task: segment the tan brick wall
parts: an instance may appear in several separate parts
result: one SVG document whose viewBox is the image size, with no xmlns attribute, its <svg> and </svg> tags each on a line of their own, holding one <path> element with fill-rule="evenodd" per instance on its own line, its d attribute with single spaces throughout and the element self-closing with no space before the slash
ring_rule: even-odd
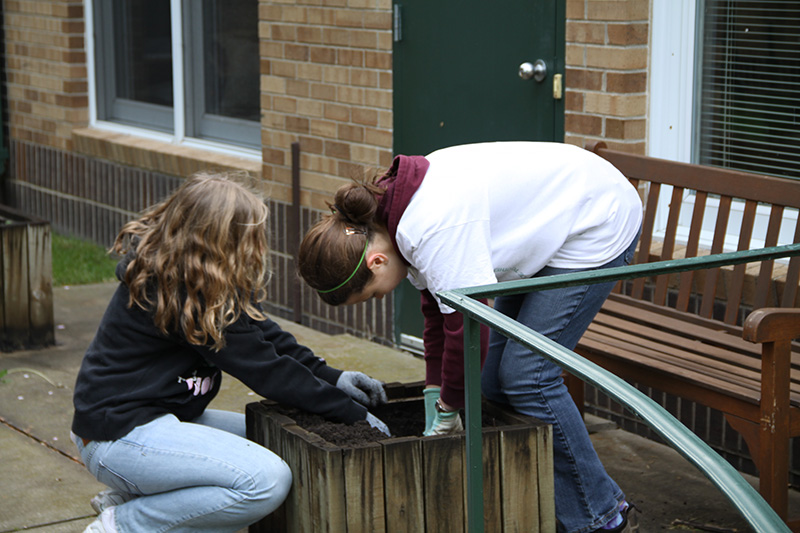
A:
<svg viewBox="0 0 800 533">
<path fill-rule="evenodd" d="M 602 140 L 615 149 L 644 154 L 646 149 L 647 86 L 650 0 L 567 0 L 565 96 L 565 142 L 582 146 L 589 141 Z"/>
<path fill-rule="evenodd" d="M 84 42 L 83 1 L 39 1 L 3 0 L 7 84 L 5 88 L 8 104 L 7 120 L 10 138 L 66 150 L 71 149 L 71 133 L 73 128 L 88 124 L 88 88 Z"/>
<path fill-rule="evenodd" d="M 320 0 L 305 2 L 263 0 L 259 2 L 261 70 L 262 139 L 264 147 L 263 177 L 274 182 L 273 195 L 278 200 L 289 201 L 291 197 L 291 143 L 299 141 L 301 149 L 301 204 L 323 210 L 326 202 L 337 188 L 366 169 L 387 167 L 392 161 L 392 65 L 391 0 Z"/>
</svg>

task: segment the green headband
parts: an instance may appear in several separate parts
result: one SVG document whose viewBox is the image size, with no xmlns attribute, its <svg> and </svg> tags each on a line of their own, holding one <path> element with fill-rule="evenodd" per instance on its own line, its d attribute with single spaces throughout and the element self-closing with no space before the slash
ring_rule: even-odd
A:
<svg viewBox="0 0 800 533">
<path fill-rule="evenodd" d="M 343 282 L 336 286 L 330 289 L 316 291 L 320 294 L 324 294 L 329 293 L 335 291 L 339 289 L 348 283 L 354 276 L 359 269 L 363 262 L 366 255 L 369 242 L 369 238 L 365 238 L 365 245 L 360 259 L 357 265 L 353 271 Z"/>
</svg>

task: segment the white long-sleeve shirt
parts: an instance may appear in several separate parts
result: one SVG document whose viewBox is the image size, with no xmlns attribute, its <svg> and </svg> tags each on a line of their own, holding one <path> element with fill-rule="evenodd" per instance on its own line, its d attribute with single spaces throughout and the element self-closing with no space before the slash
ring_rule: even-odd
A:
<svg viewBox="0 0 800 533">
<path fill-rule="evenodd" d="M 426 156 L 431 166 L 399 221 L 396 236 L 398 248 L 411 265 L 408 278 L 417 289 L 428 289 L 433 295 L 439 291 L 531 277 L 545 266 L 564 268 L 588 268 L 600 266 L 615 258 L 629 246 L 641 225 L 642 205 L 637 192 L 623 175 L 607 161 L 589 151 L 567 144 L 532 142 L 498 142 L 455 146 L 436 151 Z M 442 313 L 452 313 L 453 309 L 439 302 Z"/>
</svg>

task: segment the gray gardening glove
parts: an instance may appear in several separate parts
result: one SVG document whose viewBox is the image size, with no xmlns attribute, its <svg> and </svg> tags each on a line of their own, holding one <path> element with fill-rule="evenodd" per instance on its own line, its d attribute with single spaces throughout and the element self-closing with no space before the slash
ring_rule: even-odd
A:
<svg viewBox="0 0 800 533">
<path fill-rule="evenodd" d="M 354 371 L 344 371 L 337 380 L 336 387 L 344 391 L 355 400 L 364 405 L 372 407 L 383 404 L 387 402 L 387 397 L 382 383 L 379 381 L 370 377 L 363 373 Z"/>
<path fill-rule="evenodd" d="M 368 422 L 371 427 L 376 429 L 388 436 L 391 437 L 391 434 L 387 425 L 382 421 L 370 413 L 368 412 L 366 417 L 366 421 Z"/>
</svg>

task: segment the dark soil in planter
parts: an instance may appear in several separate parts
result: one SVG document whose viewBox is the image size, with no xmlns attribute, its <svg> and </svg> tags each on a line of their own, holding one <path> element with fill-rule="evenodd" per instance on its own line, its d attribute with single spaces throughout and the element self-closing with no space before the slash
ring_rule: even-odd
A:
<svg viewBox="0 0 800 533">
<path fill-rule="evenodd" d="M 351 447 L 387 439 L 386 435 L 371 426 L 365 421 L 359 421 L 353 424 L 336 423 L 326 420 L 320 416 L 297 409 L 280 406 L 278 410 L 283 414 L 291 418 L 302 428 L 310 432 L 315 433 L 331 444 L 342 447 Z M 370 412 L 382 421 L 389 427 L 392 437 L 421 437 L 424 430 L 424 424 L 425 418 L 423 401 L 410 403 L 406 402 L 391 402 L 387 404 L 371 408 Z M 484 427 L 497 425 L 497 420 L 484 414 L 482 422 Z"/>
</svg>

